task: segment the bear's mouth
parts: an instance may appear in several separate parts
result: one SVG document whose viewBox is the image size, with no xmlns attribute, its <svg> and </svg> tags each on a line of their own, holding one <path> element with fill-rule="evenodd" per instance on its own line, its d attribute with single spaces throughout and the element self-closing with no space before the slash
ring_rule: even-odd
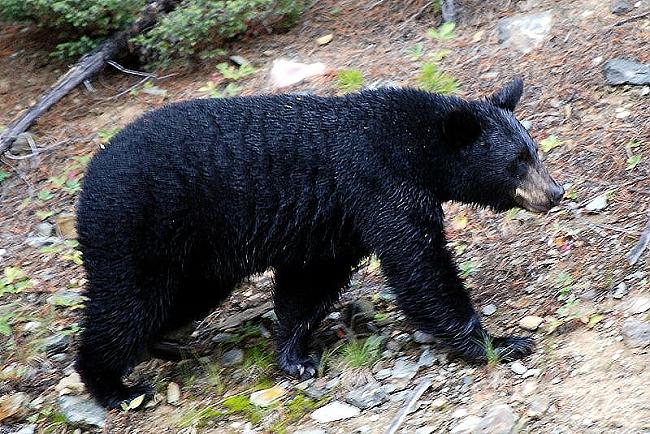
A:
<svg viewBox="0 0 650 434">
<path fill-rule="evenodd" d="M 545 213 L 558 204 L 563 194 L 556 194 L 550 195 L 543 191 L 536 189 L 532 190 L 519 187 L 515 189 L 514 200 L 520 207 L 534 213 Z"/>
</svg>

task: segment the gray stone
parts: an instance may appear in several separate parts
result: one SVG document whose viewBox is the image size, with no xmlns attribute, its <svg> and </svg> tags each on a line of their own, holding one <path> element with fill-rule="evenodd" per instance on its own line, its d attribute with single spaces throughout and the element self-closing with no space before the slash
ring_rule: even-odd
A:
<svg viewBox="0 0 650 434">
<path fill-rule="evenodd" d="M 46 353 L 50 355 L 65 352 L 70 342 L 70 337 L 67 335 L 57 334 L 49 337 L 44 340 L 44 344 Z"/>
<path fill-rule="evenodd" d="M 526 373 L 527 369 L 520 361 L 515 361 L 510 365 L 510 369 L 515 373 L 519 375 L 524 375 L 522 374 Z"/>
<path fill-rule="evenodd" d="M 635 347 L 644 347 L 650 344 L 650 323 L 632 318 L 629 318 L 624 321 L 622 328 L 622 333 L 628 345 Z"/>
<path fill-rule="evenodd" d="M 616 299 L 622 299 L 628 292 L 627 285 L 623 282 L 622 282 L 617 285 L 613 294 L 612 297 Z"/>
<path fill-rule="evenodd" d="M 232 366 L 238 365 L 242 363 L 244 359 L 244 352 L 238 348 L 234 348 L 223 353 L 220 360 L 222 365 L 227 367 Z"/>
<path fill-rule="evenodd" d="M 634 8 L 633 7 L 632 3 L 628 0 L 613 0 L 611 4 L 610 5 L 610 11 L 614 14 L 621 15 L 619 14 L 624 14 L 632 10 Z"/>
<path fill-rule="evenodd" d="M 409 361 L 403 360 L 399 360 L 395 362 L 392 371 L 392 377 L 399 379 L 405 378 L 410 380 L 416 375 L 420 367 L 416 364 Z"/>
<path fill-rule="evenodd" d="M 437 361 L 437 357 L 435 353 L 434 353 L 429 349 L 425 349 L 421 354 L 418 360 L 418 365 L 422 367 L 431 367 Z"/>
<path fill-rule="evenodd" d="M 494 304 L 490 304 L 485 306 L 482 308 L 482 313 L 487 316 L 493 315 L 496 312 L 497 308 Z"/>
<path fill-rule="evenodd" d="M 25 425 L 16 431 L 13 431 L 12 434 L 34 434 L 36 430 L 37 425 Z"/>
<path fill-rule="evenodd" d="M 314 411 L 311 415 L 312 419 L 320 423 L 326 423 L 341 420 L 352 418 L 358 416 L 360 412 L 359 408 L 347 404 L 339 401 L 334 401 Z"/>
<path fill-rule="evenodd" d="M 625 84 L 638 85 L 646 85 L 650 84 L 650 66 L 633 60 L 621 59 L 611 59 L 603 64 L 602 69 L 606 80 L 609 85 L 621 85 Z"/>
<path fill-rule="evenodd" d="M 419 344 L 429 344 L 433 342 L 435 338 L 431 335 L 427 333 L 419 331 L 417 331 L 413 333 L 413 341 Z"/>
<path fill-rule="evenodd" d="M 466 417 L 461 421 L 450 430 L 450 434 L 471 434 L 475 428 L 482 419 L 477 416 L 471 415 Z"/>
<path fill-rule="evenodd" d="M 214 335 L 211 340 L 215 343 L 231 343 L 237 340 L 237 335 L 229 333 L 219 333 L 215 335 Z"/>
<path fill-rule="evenodd" d="M 638 314 L 644 313 L 650 309 L 650 298 L 646 297 L 637 297 L 630 300 L 627 305 L 626 310 L 629 313 L 633 315 Z"/>
<path fill-rule="evenodd" d="M 372 382 L 349 392 L 346 398 L 347 402 L 363 410 L 380 405 L 386 398 L 386 392 L 381 388 L 379 384 L 375 382 Z"/>
<path fill-rule="evenodd" d="M 39 235 L 45 237 L 49 237 L 52 235 L 54 228 L 52 224 L 46 222 L 42 222 L 36 226 L 36 230 Z"/>
<path fill-rule="evenodd" d="M 17 135 L 10 147 L 10 152 L 15 155 L 27 155 L 33 153 L 32 146 L 36 147 L 36 140 L 35 136 L 28 132 L 24 132 Z"/>
<path fill-rule="evenodd" d="M 515 424 L 515 415 L 511 408 L 507 405 L 497 405 L 488 411 L 485 417 L 482 418 L 472 431 L 472 433 L 481 434 L 510 434 Z"/>
<path fill-rule="evenodd" d="M 89 397 L 85 396 L 77 396 L 66 395 L 59 397 L 58 402 L 60 411 L 70 425 L 103 428 L 106 422 L 106 410 Z"/>
<path fill-rule="evenodd" d="M 386 369 L 382 369 L 378 371 L 375 375 L 376 378 L 380 380 L 383 380 L 389 378 L 392 374 L 392 370 L 387 368 Z"/>
<path fill-rule="evenodd" d="M 547 411 L 550 406 L 550 400 L 545 397 L 539 397 L 530 402 L 527 411 L 527 416 L 534 419 L 539 418 Z"/>
<path fill-rule="evenodd" d="M 539 14 L 533 14 L 517 15 L 507 18 L 501 19 L 497 25 L 497 33 L 499 42 L 507 46 L 515 49 L 523 53 L 528 53 L 541 45 L 550 32 L 553 22 L 553 15 L 551 11 L 547 11 Z"/>
<path fill-rule="evenodd" d="M 436 428 L 432 426 L 428 425 L 426 426 L 420 427 L 415 430 L 415 434 L 431 434 L 435 432 L 436 430 Z"/>
<path fill-rule="evenodd" d="M 55 245 L 61 242 L 60 238 L 54 237 L 32 236 L 26 237 L 26 242 L 30 247 L 39 248 L 43 247 L 47 245 Z"/>
</svg>

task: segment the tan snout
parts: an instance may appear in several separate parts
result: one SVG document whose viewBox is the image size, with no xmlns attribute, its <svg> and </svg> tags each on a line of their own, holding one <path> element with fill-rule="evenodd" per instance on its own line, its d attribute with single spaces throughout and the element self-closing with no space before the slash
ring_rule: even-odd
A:
<svg viewBox="0 0 650 434">
<path fill-rule="evenodd" d="M 523 208 L 531 212 L 542 213 L 546 212 L 555 206 L 559 204 L 565 193 L 564 188 L 556 182 L 542 165 L 537 165 L 530 168 L 526 176 L 515 190 L 515 201 Z"/>
</svg>

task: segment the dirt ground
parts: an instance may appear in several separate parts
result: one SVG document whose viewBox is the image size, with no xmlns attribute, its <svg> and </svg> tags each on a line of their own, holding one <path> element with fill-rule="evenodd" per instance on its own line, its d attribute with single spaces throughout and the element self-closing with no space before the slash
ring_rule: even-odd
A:
<svg viewBox="0 0 650 434">
<path fill-rule="evenodd" d="M 146 92 L 150 85 L 128 91 L 140 78 L 108 68 L 87 87 L 79 87 L 43 117 L 32 130 L 38 145 L 49 149 L 32 158 L 2 157 L 0 191 L 0 268 L 21 269 L 13 283 L 26 283 L 19 291 L 0 294 L 0 423 L 0 434 L 33 428 L 38 433 L 88 432 L 131 433 L 255 432 L 384 433 L 412 390 L 425 377 L 433 382 L 397 432 L 469 432 L 458 426 L 484 416 L 497 405 L 506 404 L 516 420 L 505 432 L 492 424 L 482 432 L 581 433 L 650 433 L 650 353 L 648 345 L 634 345 L 624 331 L 624 321 L 650 322 L 650 253 L 646 251 L 632 267 L 625 257 L 637 242 L 650 214 L 650 101 L 646 86 L 607 86 L 601 71 L 602 61 L 621 57 L 650 63 L 650 17 L 623 21 L 650 8 L 649 0 L 643 0 L 625 16 L 611 14 L 608 0 L 459 2 L 461 7 L 453 40 L 435 40 L 426 32 L 440 23 L 426 1 L 321 1 L 317 2 L 288 33 L 244 38 L 227 46 L 227 53 L 244 57 L 256 68 L 255 74 L 237 81 L 243 95 L 277 92 L 269 86 L 269 74 L 274 58 L 326 63 L 333 71 L 291 87 L 288 91 L 337 95 L 336 69 L 362 70 L 366 85 L 386 84 L 415 87 L 421 64 L 441 49 L 450 51 L 438 65 L 460 82 L 459 96 L 483 97 L 516 76 L 525 78 L 525 94 L 517 112 L 538 142 L 556 135 L 560 145 L 542 155 L 548 168 L 569 192 L 563 203 L 544 216 L 519 211 L 497 214 L 456 204 L 446 204 L 448 235 L 479 312 L 493 334 L 534 334 L 538 350 L 519 365 L 476 366 L 452 358 L 443 348 L 415 336 L 393 304 L 374 260 L 362 267 L 347 292 L 322 327 L 317 344 L 329 355 L 320 379 L 306 385 L 285 377 L 272 364 L 270 308 L 253 310 L 268 301 L 270 276 L 255 278 L 201 324 L 188 339 L 194 357 L 180 363 L 150 361 L 140 366 L 134 375 L 152 381 L 160 393 L 157 402 L 141 411 L 110 411 L 103 430 L 70 422 L 60 407 L 60 381 L 71 374 L 84 277 L 70 224 L 84 164 L 110 134 L 142 113 L 173 101 L 205 96 L 202 86 L 221 79 L 211 60 L 170 71 L 159 71 L 153 87 L 167 92 Z M 35 99 L 68 68 L 48 58 L 44 34 L 33 29 L 4 25 L 0 29 L 0 125 L 6 124 Z M 524 55 L 500 44 L 495 31 L 498 20 L 509 15 L 553 10 L 553 28 L 541 46 Z M 310 415 L 326 402 L 345 401 L 350 392 L 377 381 L 386 393 L 381 403 L 345 420 L 319 424 Z M 372 334 L 384 339 L 377 362 L 369 366 L 352 368 L 340 349 Z M 287 392 L 275 405 L 263 409 L 229 398 L 245 396 L 279 383 Z M 396 375 L 396 363 L 417 363 L 425 352 L 436 360 L 419 366 L 414 377 Z M 544 319 L 535 332 L 523 330 L 518 322 L 528 315 Z M 233 349 L 243 352 L 243 361 L 224 367 L 224 354 Z M 587 205 L 603 194 L 607 206 L 590 213 Z M 170 381 L 180 387 L 180 398 L 168 404 Z M 19 405 L 9 417 L 7 402 L 18 396 Z M 316 39 L 331 33 L 333 40 L 321 46 Z M 62 394 L 79 395 L 73 384 Z M 412 51 L 421 42 L 421 56 Z"/>
</svg>

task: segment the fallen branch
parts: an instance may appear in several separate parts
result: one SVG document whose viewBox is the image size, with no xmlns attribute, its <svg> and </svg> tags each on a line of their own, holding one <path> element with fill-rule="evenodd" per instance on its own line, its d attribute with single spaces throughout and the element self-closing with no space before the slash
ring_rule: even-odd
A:
<svg viewBox="0 0 650 434">
<path fill-rule="evenodd" d="M 633 265 L 637 262 L 641 255 L 650 243 L 650 218 L 649 218 L 644 230 L 641 234 L 639 242 L 636 245 L 629 253 L 627 257 L 629 264 Z"/>
<path fill-rule="evenodd" d="M 179 0 L 150 0 L 142 16 L 133 23 L 131 27 L 112 36 L 91 52 L 81 57 L 79 61 L 46 92 L 41 96 L 35 104 L 8 125 L 0 135 L 0 154 L 7 150 L 16 137 L 31 127 L 40 116 L 77 86 L 101 70 L 107 61 L 126 48 L 130 39 L 146 30 L 155 24 L 160 14 L 169 12 L 175 8 Z"/>
<path fill-rule="evenodd" d="M 428 388 L 432 385 L 432 381 L 428 378 L 424 378 L 419 384 L 414 391 L 407 402 L 402 408 L 392 422 L 385 434 L 392 434 L 396 433 L 408 414 L 412 409 L 420 398 Z"/>
<path fill-rule="evenodd" d="M 646 11 L 646 12 L 633 16 L 629 17 L 614 24 L 610 26 L 610 29 L 620 26 L 624 24 L 638 20 L 650 16 L 650 11 Z"/>
</svg>

